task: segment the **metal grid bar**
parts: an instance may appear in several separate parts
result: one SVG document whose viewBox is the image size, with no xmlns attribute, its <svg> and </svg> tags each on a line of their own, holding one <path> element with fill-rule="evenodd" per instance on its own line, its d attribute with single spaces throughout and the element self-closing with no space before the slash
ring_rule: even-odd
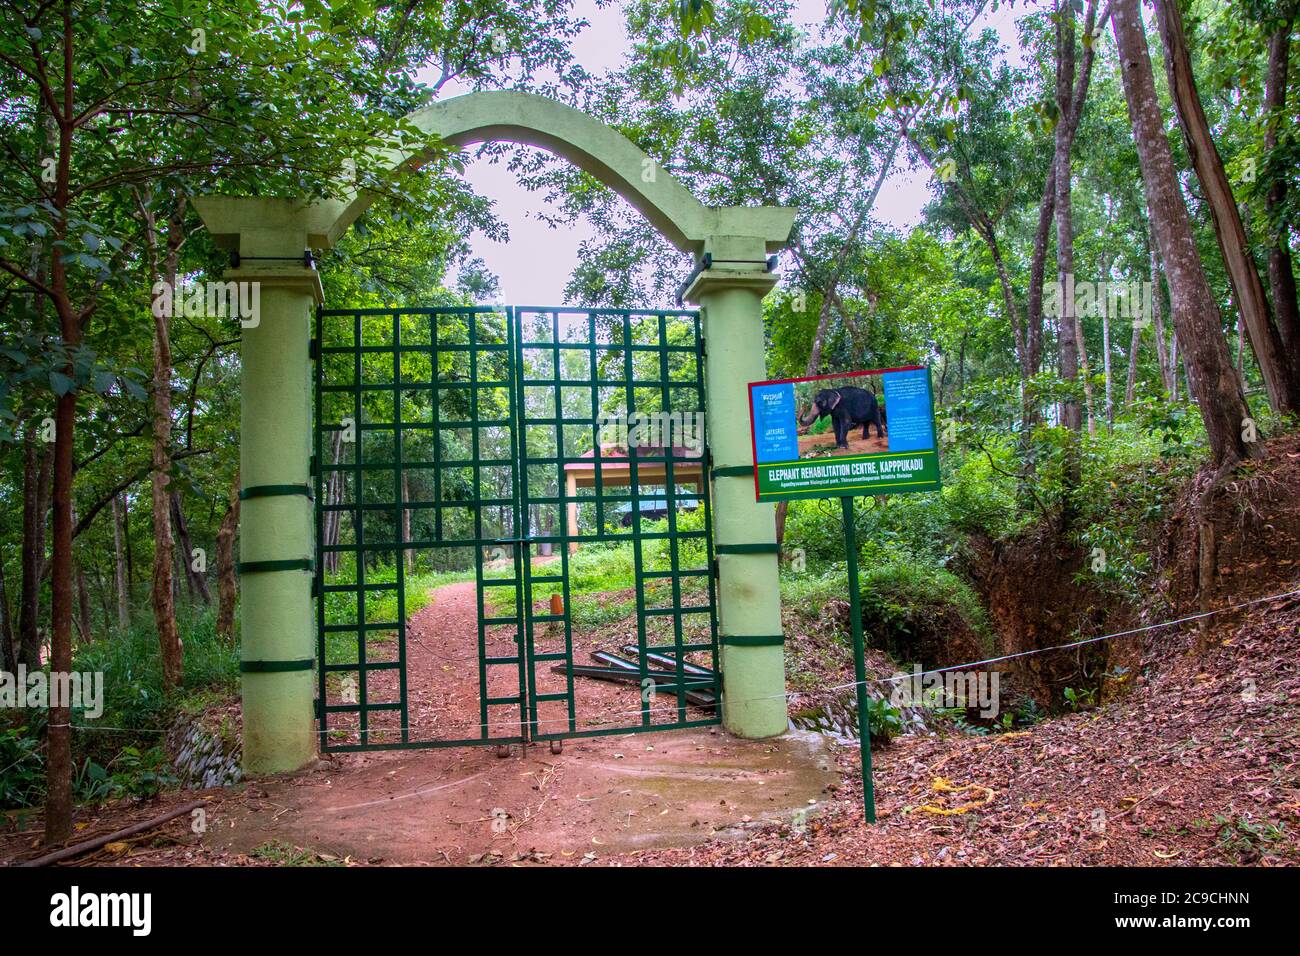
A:
<svg viewBox="0 0 1300 956">
<path fill-rule="evenodd" d="M 710 488 L 704 470 L 696 480 L 695 506 L 704 508 L 704 531 L 684 531 L 678 527 L 678 462 L 670 431 L 661 454 L 630 453 L 618 463 L 627 467 L 627 494 L 607 490 L 601 434 L 601 390 L 620 392 L 629 421 L 638 413 L 638 393 L 657 393 L 661 411 L 679 411 L 674 390 L 689 390 L 703 407 L 703 350 L 698 312 L 543 308 L 505 309 L 504 341 L 484 341 L 480 322 L 500 310 L 467 308 L 317 310 L 316 330 L 315 460 L 320 737 L 323 750 L 341 751 L 516 742 L 710 725 L 720 719 L 690 720 L 685 693 L 700 683 L 686 672 L 685 654 L 707 653 L 716 675 L 718 655 L 715 583 L 708 567 L 711 548 Z M 673 683 L 661 688 L 678 696 L 673 723 L 654 723 L 652 703 L 643 696 L 638 724 L 618 727 L 579 727 L 575 685 L 570 576 L 571 544 L 624 541 L 633 545 L 640 679 L 648 680 L 647 650 L 671 652 L 677 663 Z M 478 618 L 479 736 L 452 740 L 420 739 L 421 728 L 409 726 L 405 558 L 409 550 L 474 547 Z M 566 449 L 565 426 L 591 428 L 594 496 L 568 495 L 565 465 L 576 459 Z M 344 426 L 325 420 L 325 398 L 335 394 L 350 402 L 355 435 L 351 461 L 324 461 L 324 436 Z M 328 674 L 355 671 L 359 679 L 357 704 L 328 704 Z M 396 591 L 397 621 L 366 622 L 366 594 Z M 354 582 L 325 582 L 324 556 L 331 553 L 353 554 L 356 567 Z M 365 642 L 368 633 L 396 631 L 397 661 L 370 660 Z M 513 570 L 509 578 L 485 574 L 485 546 L 510 544 Z M 356 634 L 356 662 L 328 663 L 327 634 Z M 369 672 L 398 671 L 398 701 L 372 701 Z M 329 624 L 325 596 L 343 594 L 355 600 L 356 624 Z M 531 545 L 550 542 L 560 547 L 559 573 L 533 572 Z M 325 544 L 324 516 L 351 514 L 354 542 Z M 509 497 L 484 497 L 483 468 L 506 468 L 511 476 Z M 433 461 L 407 461 L 404 432 L 432 434 Z M 479 439 L 483 428 L 505 428 L 509 458 L 486 458 Z M 390 473 L 394 502 L 367 501 L 365 472 Z M 515 667 L 517 695 L 491 696 L 488 668 Z M 558 615 L 534 611 L 535 586 L 558 586 L 565 613 Z M 357 743 L 331 743 L 330 715 L 356 715 Z M 489 654 L 487 628 L 514 626 L 515 654 Z M 363 435 L 392 435 L 392 461 L 366 461 Z M 539 691 L 538 665 L 564 662 L 564 692 Z M 490 708 L 518 706 L 519 731 L 495 737 Z M 483 519 L 487 508 L 509 509 L 512 536 L 502 540 L 488 533 Z M 470 458 L 446 456 L 442 436 L 449 428 L 469 431 Z M 432 470 L 433 499 L 407 498 L 406 474 Z M 469 473 L 470 500 L 447 500 L 445 481 L 449 468 Z M 480 417 L 481 394 L 496 388 L 506 393 L 507 417 Z M 428 317 L 429 346 L 403 342 L 403 318 Z M 372 725 L 370 712 L 400 713 L 400 743 L 374 739 L 390 729 Z M 367 581 L 367 557 L 393 556 L 395 581 Z M 705 542 L 706 568 L 683 568 L 680 544 L 699 538 Z M 537 625 L 561 624 L 563 651 L 544 651 L 537 647 Z M 401 409 L 404 396 L 430 395 L 429 420 L 408 420 Z M 338 473 L 352 480 L 350 501 L 327 501 L 325 477 Z M 326 338 L 326 317 L 350 318 L 351 344 L 335 345 Z M 392 359 L 392 382 L 365 381 L 365 357 Z M 366 342 L 366 316 L 392 319 L 391 342 Z M 683 579 L 704 579 L 708 603 L 683 607 Z M 564 405 L 565 389 L 588 391 L 591 415 L 575 417 Z M 472 515 L 472 536 L 448 535 L 445 514 L 469 510 Z M 327 382 L 328 356 L 350 357 L 352 382 Z M 415 381 L 403 371 L 404 356 L 429 355 L 429 381 Z M 595 533 L 569 528 L 568 507 L 595 509 Z M 553 455 L 528 447 L 528 428 L 554 428 Z M 708 615 L 709 642 L 687 641 L 685 616 Z M 553 733 L 538 704 L 565 702 L 565 731 Z M 433 512 L 433 537 L 405 532 L 408 514 Z M 513 613 L 490 610 L 485 597 L 490 587 L 514 595 Z M 467 391 L 469 415 L 443 416 L 442 398 Z M 559 528 L 547 533 L 532 524 L 535 507 L 555 507 Z M 664 541 L 668 569 L 647 567 L 645 544 Z M 672 600 L 667 607 L 651 607 L 647 590 L 654 581 L 666 581 Z M 365 528 L 368 515 L 395 528 L 390 541 L 370 540 Z M 663 491 L 641 490 L 643 467 L 661 464 Z M 544 390 L 555 406 L 529 417 L 528 389 Z M 609 504 L 628 504 L 627 533 L 609 528 Z M 672 644 L 651 642 L 651 620 L 671 619 Z M 645 530 L 645 504 L 666 515 L 667 532 Z M 531 341 L 525 315 L 536 315 L 549 333 L 549 341 Z M 555 472 L 556 493 L 530 479 L 531 466 Z M 548 378 L 536 377 L 527 350 L 543 354 L 552 366 Z M 585 375 L 569 379 L 566 358 L 580 352 L 587 361 Z M 469 374 L 461 378 L 440 359 L 464 354 Z M 562 337 L 562 317 L 576 319 L 578 332 L 576 342 Z M 463 341 L 445 341 L 440 319 L 466 333 Z M 505 362 L 505 381 L 498 366 L 486 377 L 483 359 L 495 355 Z M 694 363 L 693 379 L 673 378 L 682 358 Z M 657 365 L 649 378 L 637 379 L 640 355 Z M 365 396 L 393 407 L 383 421 Z M 690 342 L 669 334 L 671 319 L 675 333 L 685 318 Z M 652 345 L 637 336 L 652 325 Z M 610 330 L 609 341 L 600 341 L 601 326 Z M 621 365 L 620 378 L 604 376 Z"/>
</svg>

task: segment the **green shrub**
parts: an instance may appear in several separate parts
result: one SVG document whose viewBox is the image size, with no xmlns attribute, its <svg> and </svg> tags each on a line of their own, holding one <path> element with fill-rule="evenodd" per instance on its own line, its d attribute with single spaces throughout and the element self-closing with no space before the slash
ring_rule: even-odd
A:
<svg viewBox="0 0 1300 956">
<path fill-rule="evenodd" d="M 916 641 L 931 638 L 941 641 L 947 638 L 953 614 L 978 637 L 984 651 L 992 651 L 993 637 L 985 608 L 971 587 L 955 575 L 944 569 L 915 562 L 900 560 L 880 566 L 860 570 L 863 622 L 871 637 L 872 644 L 894 650 L 914 646 Z"/>
<path fill-rule="evenodd" d="M 104 673 L 103 714 L 91 720 L 80 707 L 72 709 L 74 792 L 79 800 L 99 800 L 122 795 L 148 796 L 175 783 L 161 744 L 163 733 L 180 710 L 189 709 L 195 700 L 228 696 L 237 690 L 239 675 L 239 647 L 217 636 L 215 626 L 215 608 L 178 608 L 177 619 L 184 655 L 184 677 L 180 695 L 163 696 L 158 640 L 151 620 L 137 621 L 124 632 L 75 647 L 73 671 Z M 0 806 L 29 806 L 44 798 L 44 712 L 27 712 L 23 726 L 0 730 Z"/>
<path fill-rule="evenodd" d="M 153 622 L 136 621 L 126 632 L 110 638 L 78 646 L 74 656 L 74 671 L 104 672 L 104 713 L 95 721 L 86 720 L 82 714 L 74 710 L 73 723 L 133 730 L 154 729 L 167 723 L 181 699 L 167 700 L 163 694 L 158 642 Z M 190 609 L 182 607 L 177 609 L 177 624 L 183 646 L 184 664 L 183 694 L 209 692 L 233 693 L 237 689 L 239 677 L 239 653 L 237 644 L 218 637 L 215 626 L 215 608 Z"/>
<path fill-rule="evenodd" d="M 868 698 L 866 709 L 868 721 L 868 728 L 873 744 L 886 745 L 903 730 L 901 712 L 889 702 L 887 698 Z"/>
<path fill-rule="evenodd" d="M 984 534 L 996 538 L 1012 531 L 1016 525 L 1017 505 L 1014 479 L 1009 479 L 994 470 L 994 463 L 1004 471 L 1013 471 L 1015 467 L 1014 456 L 1009 441 L 998 451 L 990 450 L 994 462 L 984 452 L 973 452 L 954 464 L 943 477 L 944 484 L 936 509 L 953 532 L 965 534 Z"/>
<path fill-rule="evenodd" d="M 43 799 L 45 782 L 45 763 L 42 742 L 32 729 L 25 725 L 19 727 L 0 729 L 0 808 L 19 808 L 37 805 Z"/>
</svg>

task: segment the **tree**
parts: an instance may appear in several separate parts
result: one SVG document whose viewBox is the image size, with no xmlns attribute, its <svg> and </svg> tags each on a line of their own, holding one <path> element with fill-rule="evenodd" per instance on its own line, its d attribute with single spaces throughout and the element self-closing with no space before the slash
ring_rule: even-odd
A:
<svg viewBox="0 0 1300 956">
<path fill-rule="evenodd" d="M 1067 0 L 1056 5 L 1057 72 L 1055 96 L 1058 116 L 1051 179 L 1053 186 L 1057 244 L 1057 276 L 1061 287 L 1059 357 L 1062 379 L 1071 383 L 1077 381 L 1081 354 L 1085 348 L 1074 296 L 1074 242 L 1071 197 L 1073 178 L 1071 154 L 1087 91 L 1095 42 L 1097 0 L 1090 0 L 1084 28 L 1084 64 L 1075 89 L 1075 21 L 1073 4 Z M 1063 424 L 1077 434 L 1082 426 L 1078 402 L 1067 399 L 1063 405 Z M 1074 484 L 1079 478 L 1077 448 L 1072 451 L 1068 472 Z M 1085 377 L 1088 363 L 1083 358 Z"/>
<path fill-rule="evenodd" d="M 1222 332 L 1220 311 L 1207 283 L 1180 192 L 1172 156 L 1165 134 L 1141 17 L 1137 0 L 1115 0 L 1112 15 L 1113 32 L 1119 49 L 1125 94 L 1140 162 L 1149 211 L 1169 287 L 1172 319 L 1191 373 L 1189 384 L 1205 425 L 1213 462 L 1218 466 L 1232 465 L 1250 453 L 1242 434 L 1249 413 Z"/>
<path fill-rule="evenodd" d="M 129 275 L 135 251 L 122 241 L 125 218 L 111 218 L 129 187 L 189 174 L 210 189 L 315 196 L 341 191 L 340 170 L 353 166 L 357 183 L 420 202 L 421 195 L 405 188 L 412 176 L 391 177 L 381 161 L 382 147 L 432 147 L 412 126 L 382 114 L 363 114 L 356 109 L 355 86 L 380 79 L 366 70 L 365 49 L 340 43 L 337 35 L 366 5 L 339 4 L 315 12 L 330 28 L 305 30 L 299 15 L 240 0 L 205 10 L 204 27 L 193 27 L 183 3 L 163 0 L 145 4 L 109 2 L 89 17 L 71 0 L 54 0 L 23 11 L 9 5 L 0 12 L 0 60 L 10 69 L 0 81 L 0 93 L 17 121 L 0 134 L 12 162 L 0 174 L 0 269 L 53 311 L 47 329 L 41 310 L 34 310 L 34 352 L 19 352 L 22 377 L 43 371 L 54 398 L 55 437 L 52 450 L 51 667 L 58 673 L 71 670 L 74 571 L 72 549 L 74 522 L 74 454 L 79 401 L 84 392 L 105 394 L 139 387 L 85 340 L 105 291 Z M 65 840 L 71 831 L 71 759 L 69 710 L 61 704 L 51 708 L 48 734 L 46 840 Z M 164 142 L 179 134 L 204 148 L 188 155 L 122 146 Z M 208 50 L 207 35 L 223 40 Z"/>
<path fill-rule="evenodd" d="M 1287 211 L 1288 178 L 1294 175 L 1295 131 L 1293 122 L 1286 113 L 1290 50 L 1295 23 L 1300 6 L 1293 2 L 1282 2 L 1265 19 L 1265 26 L 1271 30 L 1267 42 L 1267 62 L 1263 111 L 1267 190 L 1265 208 L 1270 238 L 1267 255 L 1267 269 L 1275 319 L 1284 354 L 1293 378 L 1300 375 L 1300 308 L 1297 304 L 1297 289 L 1289 243 Z"/>
<path fill-rule="evenodd" d="M 1245 229 L 1198 93 L 1178 0 L 1155 0 L 1155 11 L 1166 53 L 1165 61 L 1169 84 L 1189 156 L 1205 194 L 1236 305 L 1250 339 L 1272 407 L 1279 411 L 1300 411 L 1300 371 L 1287 361 L 1278 328 L 1271 318 L 1263 285 L 1251 255 Z"/>
</svg>

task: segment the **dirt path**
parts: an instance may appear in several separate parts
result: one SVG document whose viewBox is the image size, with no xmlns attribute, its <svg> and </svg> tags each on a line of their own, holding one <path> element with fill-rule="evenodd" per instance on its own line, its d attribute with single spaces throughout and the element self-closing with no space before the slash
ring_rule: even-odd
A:
<svg viewBox="0 0 1300 956">
<path fill-rule="evenodd" d="M 556 756 L 547 744 L 511 747 L 508 759 L 498 758 L 496 746 L 337 754 L 309 774 L 261 782 L 227 805 L 206 851 L 220 858 L 242 857 L 275 839 L 363 862 L 440 863 L 492 862 L 522 858 L 536 862 L 588 863 L 616 853 L 733 838 L 764 821 L 783 819 L 826 800 L 839 777 L 825 741 L 813 734 L 795 734 L 772 741 L 743 741 L 714 728 L 571 739 Z M 407 626 L 407 689 L 411 741 L 478 738 L 481 726 L 476 584 L 465 582 L 440 587 Z M 592 729 L 640 724 L 639 686 L 576 679 L 577 728 Z M 597 648 L 615 651 L 636 637 L 634 623 L 573 635 L 575 661 Z M 519 705 L 490 705 L 487 725 L 493 737 L 519 735 Z M 519 675 L 513 664 L 488 667 L 488 694 L 492 698 L 518 695 Z M 484 643 L 489 657 L 516 656 L 513 625 L 489 625 Z M 374 743 L 400 740 L 400 711 L 373 716 L 370 726 Z M 373 673 L 368 689 L 372 700 L 398 700 L 398 671 Z M 539 654 L 564 650 L 563 628 L 541 624 L 534 640 Z M 544 731 L 567 729 L 567 705 L 555 702 L 539 711 Z M 566 678 L 542 663 L 536 674 L 539 694 L 563 692 Z M 652 707 L 652 722 L 673 722 L 678 714 L 674 698 Z M 355 743 L 356 732 L 341 731 L 336 739 Z M 689 708 L 689 719 L 706 717 L 704 710 Z"/>
<path fill-rule="evenodd" d="M 215 825 L 205 850 L 216 859 L 244 856 L 273 840 L 364 863 L 467 863 L 523 860 L 554 863 L 588 863 L 635 850 L 686 846 L 714 839 L 735 839 L 761 823 L 784 819 L 827 800 L 839 778 L 822 739 L 801 733 L 772 741 L 741 741 L 715 728 L 571 740 L 557 757 L 544 746 L 514 747 L 508 760 L 484 748 L 422 750 L 345 756 L 310 773 L 262 782 L 214 813 Z"/>
<path fill-rule="evenodd" d="M 257 781 L 235 790 L 208 791 L 207 832 L 195 835 L 188 817 L 83 861 L 99 865 L 270 865 L 292 860 L 370 863 L 465 863 L 744 865 L 1180 865 L 1300 864 L 1300 676 L 1300 600 L 1292 596 L 1218 622 L 1208 654 L 1190 653 L 1199 637 L 1194 626 L 1148 640 L 1131 694 L 1109 705 L 1002 735 L 905 738 L 875 754 L 878 826 L 863 826 L 856 750 L 832 747 L 815 735 L 792 735 L 770 741 L 740 741 L 715 728 L 570 740 L 558 757 L 540 745 L 499 760 L 489 748 L 454 748 L 343 755 L 308 772 Z M 79 837 L 94 837 L 193 798 L 194 793 L 169 793 L 157 803 L 78 809 Z M 39 855 L 39 811 L 0 831 L 0 859 Z"/>
<path fill-rule="evenodd" d="M 408 737 L 403 740 L 401 710 L 371 711 L 368 723 L 370 744 L 388 744 L 477 740 L 485 737 L 479 666 L 477 588 L 473 581 L 437 587 L 429 604 L 409 619 L 406 630 L 406 685 Z M 537 710 L 541 734 L 635 726 L 641 723 L 640 691 L 636 685 L 574 678 L 574 716 L 570 723 L 567 700 L 542 701 Z M 622 654 L 621 645 L 638 641 L 634 620 L 588 633 L 575 625 L 571 632 L 573 660 L 588 664 L 591 652 L 601 650 Z M 516 698 L 520 695 L 520 669 L 515 663 L 490 663 L 486 669 L 486 693 L 489 700 Z M 486 714 L 486 737 L 497 738 L 522 736 L 518 703 L 489 704 Z M 484 634 L 484 657 L 507 660 L 519 657 L 515 624 L 487 624 Z M 399 703 L 401 671 L 395 668 L 370 671 L 366 689 L 369 703 Z M 534 652 L 540 656 L 565 652 L 564 629 L 557 621 L 535 624 Z M 555 671 L 553 662 L 539 661 L 534 672 L 537 696 L 568 694 L 568 676 Z M 335 747 L 361 743 L 358 717 L 349 713 L 330 716 L 330 741 Z M 398 661 L 397 636 L 371 633 L 367 646 L 367 661 Z M 651 723 L 675 723 L 682 716 L 671 696 L 649 703 Z M 509 589 L 493 589 L 485 617 L 509 617 Z M 326 694 L 331 704 L 348 702 L 340 681 L 332 679 Z M 651 621 L 658 630 L 648 638 L 651 643 L 671 641 L 671 633 L 661 633 L 666 618 Z M 713 712 L 690 706 L 684 719 L 699 721 Z M 538 601 L 536 611 L 549 614 L 545 601 Z"/>
</svg>

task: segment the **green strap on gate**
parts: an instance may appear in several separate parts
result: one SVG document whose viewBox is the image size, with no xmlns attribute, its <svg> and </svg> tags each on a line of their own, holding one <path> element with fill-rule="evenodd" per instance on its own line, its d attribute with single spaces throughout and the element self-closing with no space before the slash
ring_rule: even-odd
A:
<svg viewBox="0 0 1300 956">
<path fill-rule="evenodd" d="M 739 466 L 726 466 L 716 467 L 711 470 L 711 474 L 715 479 L 721 477 L 747 477 L 752 478 L 754 474 L 754 466 L 741 465 Z"/>
<path fill-rule="evenodd" d="M 240 500 L 246 500 L 263 497 L 300 495 L 312 500 L 314 496 L 309 484 L 267 484 L 245 487 L 239 493 Z"/>
<path fill-rule="evenodd" d="M 778 554 L 780 549 L 778 544 L 774 542 L 768 543 L 728 544 L 716 544 L 714 550 L 718 555 Z"/>
<path fill-rule="evenodd" d="M 244 673 L 278 673 L 299 671 L 312 669 L 314 662 L 311 658 L 304 660 L 240 660 L 240 671 Z"/>
<path fill-rule="evenodd" d="M 784 645 L 784 634 L 776 635 L 720 635 L 719 639 L 722 645 L 744 647 L 779 646 Z"/>
<path fill-rule="evenodd" d="M 302 559 L 296 559 L 238 562 L 237 567 L 240 573 L 254 573 L 301 570 L 314 571 L 314 562 L 308 558 Z"/>
</svg>

